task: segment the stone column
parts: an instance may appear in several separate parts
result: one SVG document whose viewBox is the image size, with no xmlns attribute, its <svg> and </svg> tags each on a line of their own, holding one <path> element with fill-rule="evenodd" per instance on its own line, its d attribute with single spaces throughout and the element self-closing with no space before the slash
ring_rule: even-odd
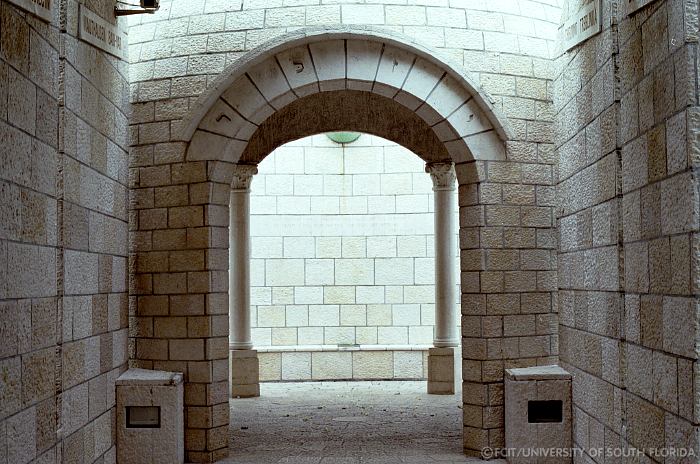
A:
<svg viewBox="0 0 700 464">
<path fill-rule="evenodd" d="M 257 167 L 253 165 L 236 165 L 230 193 L 229 253 L 229 318 L 231 393 L 232 397 L 250 397 L 259 396 L 259 367 L 257 351 L 253 349 L 251 338 L 250 303 L 250 186 L 253 175 L 257 174 Z"/>
<path fill-rule="evenodd" d="M 460 344 L 457 336 L 456 287 L 456 231 L 455 222 L 456 200 L 455 192 L 456 184 L 456 175 L 453 163 L 430 163 L 425 167 L 432 179 L 434 188 L 435 268 L 435 325 L 434 348 L 429 349 L 428 364 L 428 394 L 455 394 L 455 348 Z"/>
</svg>

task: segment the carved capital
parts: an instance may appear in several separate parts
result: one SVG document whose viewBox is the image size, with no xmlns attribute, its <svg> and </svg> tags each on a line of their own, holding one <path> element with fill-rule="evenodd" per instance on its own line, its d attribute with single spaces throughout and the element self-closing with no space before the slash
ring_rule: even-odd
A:
<svg viewBox="0 0 700 464">
<path fill-rule="evenodd" d="M 430 174 L 433 184 L 433 191 L 446 190 L 455 190 L 456 174 L 453 163 L 428 163 L 426 166 L 425 171 Z"/>
<path fill-rule="evenodd" d="M 231 189 L 234 190 L 249 191 L 251 182 L 254 175 L 258 173 L 257 165 L 250 165 L 238 164 L 234 165 L 233 174 L 233 178 L 231 184 Z"/>
</svg>

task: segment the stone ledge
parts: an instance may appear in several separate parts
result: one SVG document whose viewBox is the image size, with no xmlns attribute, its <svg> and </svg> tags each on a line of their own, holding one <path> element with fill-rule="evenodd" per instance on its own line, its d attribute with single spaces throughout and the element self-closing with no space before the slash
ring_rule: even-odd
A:
<svg viewBox="0 0 700 464">
<path fill-rule="evenodd" d="M 572 378 L 571 374 L 559 366 L 557 365 L 550 365 L 546 366 L 537 366 L 525 368 L 520 368 L 506 369 L 506 377 L 509 379 L 518 381 L 535 380 L 564 380 Z"/>
<path fill-rule="evenodd" d="M 297 352 L 333 352 L 356 351 L 427 351 L 433 346 L 429 345 L 356 345 L 352 346 L 334 345 L 297 345 L 281 346 L 267 346 L 254 348 L 261 353 L 274 353 Z"/>
<path fill-rule="evenodd" d="M 161 386 L 176 385 L 183 382 L 183 374 L 178 372 L 172 372 L 135 368 L 131 368 L 120 375 L 117 379 L 115 385 L 120 386 L 127 385 L 131 386 L 136 385 L 156 385 Z"/>
</svg>

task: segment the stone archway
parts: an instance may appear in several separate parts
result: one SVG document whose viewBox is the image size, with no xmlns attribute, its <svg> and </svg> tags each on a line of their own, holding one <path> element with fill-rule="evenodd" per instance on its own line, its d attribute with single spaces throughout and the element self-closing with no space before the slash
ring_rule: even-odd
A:
<svg viewBox="0 0 700 464">
<path fill-rule="evenodd" d="M 537 230 L 551 228 L 551 206 L 522 206 L 522 197 L 534 197 L 538 182 L 536 164 L 510 161 L 505 153 L 510 133 L 507 123 L 457 68 L 435 58 L 428 50 L 399 37 L 367 30 L 320 31 L 287 35 L 252 52 L 231 67 L 195 105 L 184 125 L 182 140 L 188 143 L 184 162 L 138 169 L 136 187 L 151 188 L 163 200 L 138 211 L 138 233 L 158 235 L 158 248 L 135 245 L 136 314 L 133 331 L 135 363 L 142 367 L 185 371 L 186 449 L 190 461 L 211 462 L 227 455 L 228 395 L 228 248 L 229 194 L 237 165 L 254 165 L 277 147 L 290 140 L 322 131 L 348 130 L 372 133 L 408 147 L 428 163 L 455 163 L 459 187 L 462 303 L 462 344 L 464 399 L 464 448 L 471 455 L 486 446 L 503 447 L 503 368 L 547 362 L 553 354 L 553 334 L 539 335 L 534 315 L 553 311 L 547 275 L 537 275 L 550 270 L 549 249 L 538 249 Z"/>
</svg>

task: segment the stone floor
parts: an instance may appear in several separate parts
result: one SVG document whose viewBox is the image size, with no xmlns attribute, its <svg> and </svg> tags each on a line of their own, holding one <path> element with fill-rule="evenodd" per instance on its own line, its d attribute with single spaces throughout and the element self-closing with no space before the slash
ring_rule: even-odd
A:
<svg viewBox="0 0 700 464">
<path fill-rule="evenodd" d="M 462 453 L 461 422 L 461 392 L 452 396 L 426 395 L 426 382 L 373 382 L 360 382 L 262 383 L 260 398 L 231 400 L 231 457 L 226 463 L 248 464 L 296 463 L 303 464 L 357 464 L 364 463 L 401 464 L 456 463 L 479 462 L 465 457 Z"/>
</svg>

